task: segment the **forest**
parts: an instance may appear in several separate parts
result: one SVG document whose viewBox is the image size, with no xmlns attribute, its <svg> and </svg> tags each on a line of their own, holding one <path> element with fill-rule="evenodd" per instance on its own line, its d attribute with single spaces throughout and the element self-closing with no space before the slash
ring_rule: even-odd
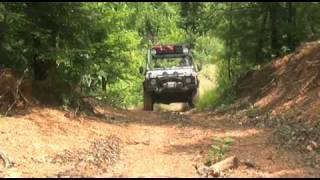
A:
<svg viewBox="0 0 320 180">
<path fill-rule="evenodd" d="M 200 103 L 201 107 L 211 106 L 216 103 L 221 95 L 228 93 L 228 99 L 233 100 L 232 85 L 239 76 L 250 69 L 293 51 L 302 43 L 317 39 L 320 35 L 319 3 L 300 3 L 282 2 L 264 3 L 258 2 L 236 3 L 229 2 L 213 3 L 190 2 L 180 3 L 141 2 L 133 3 L 118 2 L 80 3 L 71 2 L 51 3 L 40 3 L 24 2 L 20 3 L 2 2 L 0 6 L 0 56 L 2 68 L 10 68 L 22 73 L 26 70 L 26 74 L 35 81 L 46 79 L 48 75 L 53 78 L 52 85 L 58 89 L 63 89 L 64 85 L 81 88 L 81 92 L 113 105 L 125 108 L 137 106 L 142 100 L 142 85 L 143 78 L 139 73 L 138 68 L 144 64 L 147 48 L 155 44 L 178 43 L 190 45 L 194 51 L 196 62 L 204 64 L 216 64 L 218 68 L 218 89 L 208 93 L 208 98 Z M 71 96 L 66 94 L 63 98 L 63 102 L 68 103 Z"/>
</svg>

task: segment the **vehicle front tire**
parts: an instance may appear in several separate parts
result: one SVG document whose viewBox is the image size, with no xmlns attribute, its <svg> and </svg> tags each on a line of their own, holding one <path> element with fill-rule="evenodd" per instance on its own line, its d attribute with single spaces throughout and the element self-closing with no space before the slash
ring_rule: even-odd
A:
<svg viewBox="0 0 320 180">
<path fill-rule="evenodd" d="M 195 104 L 198 99 L 199 93 L 198 95 L 198 90 L 196 90 L 191 93 L 191 97 L 189 97 L 188 102 L 188 104 L 191 109 L 194 108 L 195 108 Z"/>
<path fill-rule="evenodd" d="M 144 110 L 147 111 L 153 111 L 153 104 L 154 104 L 153 102 L 152 93 L 144 91 Z"/>
<path fill-rule="evenodd" d="M 188 104 L 190 108 L 191 109 L 195 108 L 195 105 L 193 101 L 191 99 L 190 101 L 189 99 Z"/>
</svg>

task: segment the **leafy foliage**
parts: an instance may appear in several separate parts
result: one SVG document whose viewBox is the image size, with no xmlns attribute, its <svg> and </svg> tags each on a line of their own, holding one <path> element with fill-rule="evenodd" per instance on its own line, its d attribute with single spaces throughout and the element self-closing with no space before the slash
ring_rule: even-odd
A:
<svg viewBox="0 0 320 180">
<path fill-rule="evenodd" d="M 144 64 L 146 50 L 151 44 L 164 43 L 186 43 L 192 46 L 197 63 L 214 63 L 219 66 L 218 79 L 218 88 L 212 92 L 208 92 L 204 106 L 211 106 L 218 103 L 221 96 L 228 94 L 231 102 L 233 98 L 232 85 L 239 75 L 253 67 L 254 65 L 264 63 L 271 58 L 283 55 L 294 50 L 300 43 L 320 38 L 320 14 L 318 13 L 320 6 L 318 2 L 308 3 L 274 2 L 270 3 L 254 2 L 231 3 L 233 2 L 215 3 L 187 2 L 183 3 L 137 2 L 139 3 L 109 2 L 86 3 L 50 2 L 37 3 L 31 2 L 16 3 L 12 2 L 0 2 L 0 65 L 22 71 L 26 68 L 33 70 L 31 75 L 35 77 L 34 63 L 50 62 L 56 66 L 55 79 L 68 84 L 81 87 L 83 92 L 119 106 L 126 107 L 133 106 L 141 102 L 142 88 L 141 84 L 143 79 L 138 72 L 138 67 Z M 46 71 L 45 66 L 40 67 Z"/>
</svg>

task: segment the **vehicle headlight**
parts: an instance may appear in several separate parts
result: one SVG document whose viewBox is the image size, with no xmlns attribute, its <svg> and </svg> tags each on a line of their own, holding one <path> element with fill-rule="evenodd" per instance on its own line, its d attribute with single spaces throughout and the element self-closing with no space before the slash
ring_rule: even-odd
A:
<svg viewBox="0 0 320 180">
<path fill-rule="evenodd" d="M 188 54 L 188 52 L 189 52 L 187 48 L 183 48 L 183 54 Z"/>
<path fill-rule="evenodd" d="M 155 49 L 152 49 L 151 52 L 152 55 L 156 55 L 157 53 Z"/>
<path fill-rule="evenodd" d="M 155 86 L 157 82 L 156 79 L 151 79 L 150 84 L 153 86 Z"/>
<path fill-rule="evenodd" d="M 191 84 L 191 80 L 192 81 L 190 77 L 187 77 L 185 80 L 185 82 L 189 84 L 190 82 Z"/>
</svg>

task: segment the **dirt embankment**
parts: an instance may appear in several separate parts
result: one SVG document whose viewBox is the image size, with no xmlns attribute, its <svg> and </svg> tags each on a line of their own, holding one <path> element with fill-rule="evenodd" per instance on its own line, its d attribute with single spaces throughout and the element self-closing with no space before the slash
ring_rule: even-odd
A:
<svg viewBox="0 0 320 180">
<path fill-rule="evenodd" d="M 90 98 L 84 95 L 78 85 L 65 82 L 58 78 L 56 74 L 55 68 L 49 68 L 46 72 L 47 74 L 44 79 L 36 80 L 30 76 L 33 74 L 27 69 L 22 73 L 21 73 L 9 68 L 2 68 L 0 71 L 0 115 L 3 114 L 6 116 L 11 115 L 22 113 L 28 111 L 28 108 L 39 105 L 44 105 L 52 107 L 57 107 L 63 105 L 68 105 L 72 109 L 76 111 L 84 111 L 88 114 L 94 114 L 93 107 Z"/>
<path fill-rule="evenodd" d="M 22 108 L 26 106 L 27 104 L 32 102 L 32 86 L 30 81 L 26 80 L 25 79 L 24 74 L 20 74 L 12 70 L 13 69 L 3 68 L 5 69 L 0 69 L 0 112 L 5 112 L 5 113 L 9 110 L 13 108 Z"/>
<path fill-rule="evenodd" d="M 246 76 L 239 80 L 238 91 L 240 98 L 244 98 L 248 97 L 250 102 L 251 102 L 257 107 L 264 111 L 272 111 L 273 114 L 278 114 L 289 111 L 293 109 L 300 109 L 304 118 L 311 121 L 319 119 L 320 108 L 317 108 L 320 104 L 320 41 L 303 44 L 294 52 L 283 57 L 272 61 L 264 66 L 260 70 L 249 72 Z"/>
<path fill-rule="evenodd" d="M 251 71 L 238 80 L 237 89 L 238 96 L 240 97 L 237 103 L 248 102 L 254 107 L 246 114 L 249 115 L 252 123 L 256 124 L 263 123 L 267 126 L 277 127 L 279 132 L 289 144 L 294 144 L 301 147 L 305 150 L 312 151 L 316 149 L 310 147 L 320 144 L 320 73 L 320 41 L 316 41 L 301 45 L 297 50 L 283 57 L 274 60 L 266 65 L 262 66 L 260 70 Z"/>
</svg>

